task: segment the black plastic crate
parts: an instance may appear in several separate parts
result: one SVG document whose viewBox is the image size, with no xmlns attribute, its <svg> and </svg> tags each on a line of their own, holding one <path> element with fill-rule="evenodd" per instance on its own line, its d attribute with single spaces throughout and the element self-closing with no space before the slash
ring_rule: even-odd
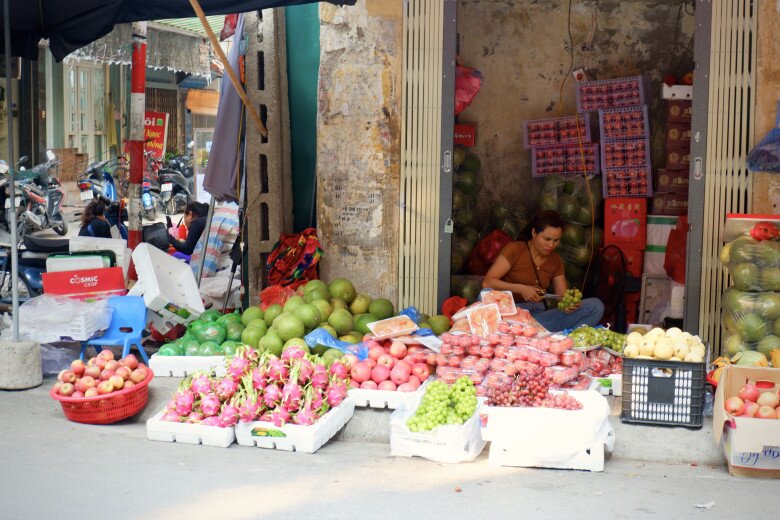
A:
<svg viewBox="0 0 780 520">
<path fill-rule="evenodd" d="M 622 381 L 623 386 L 621 419 L 623 422 L 666 426 L 680 426 L 692 428 L 701 428 L 703 424 L 703 411 L 705 399 L 705 363 L 697 363 L 624 358 L 623 362 Z"/>
</svg>

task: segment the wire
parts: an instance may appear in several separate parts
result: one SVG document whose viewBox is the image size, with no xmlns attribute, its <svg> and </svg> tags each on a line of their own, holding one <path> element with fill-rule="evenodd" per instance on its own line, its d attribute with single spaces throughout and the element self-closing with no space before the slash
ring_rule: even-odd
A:
<svg viewBox="0 0 780 520">
<path fill-rule="evenodd" d="M 567 31 L 569 39 L 570 66 L 561 83 L 559 91 L 558 114 L 561 114 L 563 107 L 563 90 L 566 83 L 573 70 L 574 64 L 574 58 L 573 39 L 571 29 L 571 20 L 572 0 L 568 0 L 567 23 Z"/>
<path fill-rule="evenodd" d="M 589 202 L 591 217 L 591 227 L 590 252 L 589 259 L 582 282 L 581 291 L 584 294 L 589 273 L 593 260 L 595 249 L 595 204 L 588 177 L 583 143 L 579 123 L 579 114 L 575 114 L 575 118 L 582 168 L 583 175 L 585 182 Z"/>
</svg>

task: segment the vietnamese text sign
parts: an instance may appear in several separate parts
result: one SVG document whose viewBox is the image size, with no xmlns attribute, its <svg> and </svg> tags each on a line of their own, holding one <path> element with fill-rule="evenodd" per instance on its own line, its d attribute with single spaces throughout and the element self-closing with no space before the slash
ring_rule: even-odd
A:
<svg viewBox="0 0 780 520">
<path fill-rule="evenodd" d="M 145 142 L 144 149 L 148 151 L 158 159 L 164 159 L 167 141 L 168 114 L 160 112 L 146 111 L 144 124 L 145 132 Z"/>
</svg>

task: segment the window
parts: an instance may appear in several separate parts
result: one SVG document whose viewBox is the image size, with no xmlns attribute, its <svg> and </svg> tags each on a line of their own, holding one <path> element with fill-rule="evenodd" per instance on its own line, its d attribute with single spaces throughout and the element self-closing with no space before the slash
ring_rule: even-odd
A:
<svg viewBox="0 0 780 520">
<path fill-rule="evenodd" d="M 88 155 L 90 161 L 102 160 L 106 149 L 106 98 L 107 68 L 103 65 L 81 61 L 71 61 L 64 66 L 65 131 L 65 142 L 67 147 L 78 149 L 79 153 L 84 153 Z"/>
</svg>

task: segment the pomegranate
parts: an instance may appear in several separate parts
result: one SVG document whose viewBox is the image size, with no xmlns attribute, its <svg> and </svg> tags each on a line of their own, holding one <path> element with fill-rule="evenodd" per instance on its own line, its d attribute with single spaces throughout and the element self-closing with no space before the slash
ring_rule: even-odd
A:
<svg viewBox="0 0 780 520">
<path fill-rule="evenodd" d="M 115 374 L 110 377 L 108 381 L 109 381 L 114 388 L 115 390 L 119 390 L 123 388 L 125 380 L 120 376 Z"/>
<path fill-rule="evenodd" d="M 77 378 L 76 374 L 70 370 L 63 370 L 58 377 L 59 380 L 64 383 L 69 383 L 74 384 Z"/>
<path fill-rule="evenodd" d="M 756 418 L 765 419 L 777 419 L 777 413 L 775 409 L 770 406 L 763 405 L 765 406 L 760 406 L 755 416 Z"/>
<path fill-rule="evenodd" d="M 116 375 L 122 377 L 123 380 L 128 380 L 132 372 L 132 370 L 127 366 L 121 366 L 115 371 Z"/>
<path fill-rule="evenodd" d="M 758 404 L 752 401 L 745 401 L 745 406 L 744 410 L 742 414 L 743 417 L 754 417 L 759 408 Z"/>
<path fill-rule="evenodd" d="M 742 414 L 745 406 L 744 402 L 741 398 L 734 396 L 736 397 L 731 397 L 726 400 L 724 406 L 726 411 L 733 415 L 738 416 Z"/>
<path fill-rule="evenodd" d="M 77 377 L 81 377 L 85 372 L 86 366 L 82 360 L 78 359 L 71 362 L 71 370 L 75 373 Z"/>
<path fill-rule="evenodd" d="M 103 349 L 98 355 L 98 357 L 106 361 L 114 360 L 115 357 L 112 351 L 108 349 Z"/>
<path fill-rule="evenodd" d="M 377 346 L 371 347 L 369 350 L 369 358 L 375 361 L 377 361 L 380 356 L 384 354 L 385 354 L 385 349 L 378 345 Z"/>
<path fill-rule="evenodd" d="M 135 368 L 130 375 L 130 381 L 136 384 L 140 383 L 146 379 L 148 375 L 146 370 L 142 368 Z"/>
<path fill-rule="evenodd" d="M 97 386 L 97 392 L 99 395 L 103 395 L 113 392 L 114 388 L 110 381 L 106 380 L 102 380 Z"/>
<path fill-rule="evenodd" d="M 758 397 L 760 393 L 758 387 L 753 383 L 747 382 L 740 390 L 738 396 L 744 401 L 752 401 L 753 403 L 757 402 Z"/>
<path fill-rule="evenodd" d="M 780 397 L 775 393 L 771 391 L 765 391 L 758 396 L 756 403 L 760 406 L 767 406 L 773 408 L 777 407 L 780 403 Z"/>
<path fill-rule="evenodd" d="M 91 366 L 87 366 L 84 372 L 83 376 L 88 376 L 93 378 L 94 379 L 99 379 L 100 374 L 101 370 L 96 366 L 90 365 Z"/>
<path fill-rule="evenodd" d="M 60 395 L 68 397 L 72 395 L 76 390 L 73 384 L 68 382 L 62 384 L 59 390 Z"/>
<path fill-rule="evenodd" d="M 105 365 L 105 369 L 110 370 L 116 372 L 117 369 L 121 366 L 117 360 L 111 359 L 113 360 L 108 360 Z"/>
<path fill-rule="evenodd" d="M 96 387 L 92 387 L 88 389 L 84 392 L 84 396 L 87 397 L 94 397 L 99 395 Z"/>
<path fill-rule="evenodd" d="M 371 371 L 371 380 L 378 384 L 383 381 L 389 379 L 390 375 L 390 369 L 386 365 L 378 364 Z"/>
<path fill-rule="evenodd" d="M 111 376 L 115 375 L 115 372 L 111 370 L 105 369 L 101 371 L 99 378 L 103 381 L 108 380 Z"/>
<path fill-rule="evenodd" d="M 389 351 L 390 355 L 391 355 L 397 359 L 403 359 L 407 352 L 407 346 L 403 343 L 399 341 L 393 341 L 390 346 Z"/>
<path fill-rule="evenodd" d="M 390 369 L 395 365 L 396 358 L 389 354 L 383 354 L 376 360 L 378 365 L 382 365 Z"/>
<path fill-rule="evenodd" d="M 138 360 L 134 354 L 129 354 L 121 361 L 124 361 L 124 365 L 133 370 L 137 368 L 139 364 Z"/>
</svg>

